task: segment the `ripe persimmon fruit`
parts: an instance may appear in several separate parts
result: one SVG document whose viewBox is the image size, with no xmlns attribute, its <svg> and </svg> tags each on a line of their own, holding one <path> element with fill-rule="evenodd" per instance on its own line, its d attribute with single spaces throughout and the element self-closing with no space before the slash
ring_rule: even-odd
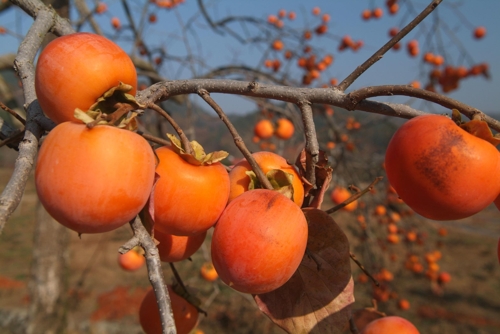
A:
<svg viewBox="0 0 500 334">
<path fill-rule="evenodd" d="M 91 129 L 82 124 L 71 122 L 65 122 L 56 126 L 46 137 L 39 152 L 35 174 L 36 189 L 41 202 L 50 215 L 61 224 L 79 233 L 97 233 L 110 231 L 127 223 L 135 217 L 145 205 L 150 195 L 154 180 L 156 160 L 152 149 L 146 140 L 134 132 L 105 125 L 98 125 Z"/>
<path fill-rule="evenodd" d="M 279 118 L 277 122 L 277 127 L 275 133 L 276 136 L 281 139 L 285 140 L 289 139 L 293 136 L 294 132 L 294 126 L 292 122 L 289 119 L 285 118 Z"/>
<path fill-rule="evenodd" d="M 333 190 L 330 195 L 331 199 L 335 204 L 339 204 L 343 202 L 352 196 L 351 192 L 349 192 L 346 188 L 337 186 Z M 358 200 L 356 200 L 352 202 L 343 207 L 343 210 L 348 211 L 353 211 L 357 208 L 358 204 Z"/>
<path fill-rule="evenodd" d="M 172 311 L 176 328 L 178 334 L 188 334 L 197 325 L 198 319 L 198 310 L 185 299 L 174 292 L 170 286 L 167 286 L 171 304 Z M 143 329 L 146 334 L 162 334 L 162 329 L 160 315 L 155 294 L 153 289 L 150 289 L 146 294 L 140 306 L 139 313 L 139 321 Z"/>
<path fill-rule="evenodd" d="M 261 169 L 266 174 L 273 170 L 281 170 L 291 175 L 292 176 L 293 200 L 299 207 L 302 205 L 304 197 L 304 188 L 300 177 L 295 168 L 291 165 L 282 157 L 274 153 L 262 151 L 253 153 L 252 155 Z M 251 167 L 247 160 L 245 159 L 236 164 L 229 174 L 230 182 L 230 192 L 228 202 L 229 202 L 250 189 L 252 178 L 246 173 L 251 171 Z"/>
<path fill-rule="evenodd" d="M 145 262 L 145 258 L 138 247 L 137 247 L 125 253 L 118 255 L 118 260 L 119 266 L 123 269 L 127 271 L 134 271 L 139 269 L 143 266 Z"/>
<path fill-rule="evenodd" d="M 422 115 L 408 121 L 396 131 L 387 148 L 385 162 L 387 176 L 390 183 L 404 202 L 417 213 L 427 218 L 437 220 L 452 220 L 468 217 L 480 211 L 493 202 L 500 192 L 500 155 L 494 145 L 465 131 L 450 119 L 440 115 Z"/>
<path fill-rule="evenodd" d="M 201 266 L 200 270 L 200 274 L 202 278 L 209 282 L 213 282 L 214 281 L 219 277 L 217 272 L 215 268 L 211 262 L 206 262 Z"/>
<path fill-rule="evenodd" d="M 306 219 L 300 208 L 293 202 L 283 195 L 276 191 L 264 189 L 254 189 L 246 192 L 236 198 L 228 204 L 215 227 L 212 240 L 212 261 L 222 281 L 234 289 L 243 293 L 260 294 L 275 290 L 287 282 L 297 269 L 303 258 L 307 242 L 308 228 Z"/>
<path fill-rule="evenodd" d="M 160 176 L 156 184 L 154 194 L 154 207 L 155 229 L 165 233 L 182 236 L 191 236 L 203 233 L 215 224 L 226 204 L 229 194 L 229 176 L 223 165 L 219 162 L 198 165 L 188 161 L 179 154 L 170 146 L 164 146 L 155 150 L 159 161 L 156 171 Z"/>
<path fill-rule="evenodd" d="M 121 82 L 132 86 L 131 95 L 135 95 L 137 84 L 137 76 L 135 67 L 129 56 L 115 43 L 99 35 L 88 33 L 75 33 L 56 38 L 50 42 L 41 52 L 36 65 L 35 82 L 35 88 L 38 100 L 42 109 L 47 116 L 57 123 L 74 120 L 74 112 L 76 108 L 86 111 L 107 91 Z"/>
<path fill-rule="evenodd" d="M 254 134 L 260 138 L 263 139 L 267 139 L 271 137 L 274 133 L 274 126 L 272 122 L 270 120 L 266 119 L 261 119 L 263 120 L 258 121 L 255 126 L 254 129 Z"/>
<path fill-rule="evenodd" d="M 474 36 L 476 39 L 480 39 L 484 37 L 486 34 L 486 28 L 484 26 L 480 26 L 476 28 L 475 28 L 474 32 Z"/>
<path fill-rule="evenodd" d="M 419 334 L 418 330 L 412 323 L 405 319 L 397 316 L 386 316 L 375 320 L 371 322 L 362 330 L 361 334 Z"/>
<path fill-rule="evenodd" d="M 178 236 L 162 232 L 162 231 L 155 229 L 154 237 L 159 243 L 157 246 L 161 261 L 166 262 L 177 262 L 189 258 L 200 248 L 204 241 L 206 236 L 206 231 L 196 235 L 190 236 Z"/>
</svg>

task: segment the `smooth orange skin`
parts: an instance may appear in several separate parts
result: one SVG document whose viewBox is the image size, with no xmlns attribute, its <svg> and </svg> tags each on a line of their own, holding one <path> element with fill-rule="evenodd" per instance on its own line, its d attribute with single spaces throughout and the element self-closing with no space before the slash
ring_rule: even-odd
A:
<svg viewBox="0 0 500 334">
<path fill-rule="evenodd" d="M 155 229 L 154 236 L 155 239 L 160 242 L 157 246 L 161 261 L 166 262 L 176 262 L 181 261 L 190 257 L 200 248 L 204 241 L 206 236 L 206 232 L 203 232 L 197 235 L 191 236 L 177 236 L 165 233 Z"/>
<path fill-rule="evenodd" d="M 267 120 L 268 119 L 264 119 L 257 122 L 254 128 L 254 134 L 260 138 L 263 139 L 267 139 L 271 137 L 274 133 L 274 127 L 271 121 Z"/>
<path fill-rule="evenodd" d="M 212 259 L 214 266 L 222 281 L 234 289 L 243 293 L 260 294 L 272 291 L 280 287 L 288 281 L 300 264 L 306 248 L 308 233 L 308 228 L 306 219 L 300 208 L 283 195 L 275 191 L 263 189 L 256 189 L 244 193 L 232 201 L 224 211 L 215 227 L 212 240 Z"/>
<path fill-rule="evenodd" d="M 200 269 L 200 274 L 202 277 L 204 279 L 209 282 L 211 282 L 215 281 L 219 277 L 217 272 L 214 267 L 212 263 L 208 262 L 206 263 L 204 263 Z"/>
<path fill-rule="evenodd" d="M 76 107 L 86 111 L 106 91 L 122 82 L 130 85 L 134 88 L 128 93 L 135 95 L 137 84 L 137 76 L 135 67 L 129 56 L 115 43 L 99 35 L 88 33 L 76 33 L 56 38 L 42 50 L 36 66 L 35 83 L 36 94 L 41 107 L 47 116 L 57 123 L 76 120 L 73 115 Z"/>
<path fill-rule="evenodd" d="M 181 236 L 192 236 L 203 233 L 215 224 L 225 207 L 229 194 L 229 176 L 223 165 L 217 162 L 207 166 L 195 166 L 187 162 L 169 147 L 165 146 L 156 150 L 159 161 L 156 171 L 160 176 L 154 191 L 155 229 L 169 234 Z"/>
<path fill-rule="evenodd" d="M 375 320 L 371 322 L 362 330 L 361 334 L 420 334 L 418 330 L 412 323 L 405 319 L 397 316 L 387 316 Z"/>
<path fill-rule="evenodd" d="M 419 214 L 427 218 L 437 220 L 453 220 L 468 217 L 482 210 L 495 200 L 500 191 L 500 155 L 493 145 L 464 131 L 451 120 L 446 117 L 438 115 L 426 115 L 416 117 L 406 122 L 394 135 L 389 144 L 386 152 L 385 163 L 388 180 L 395 189 L 402 200 L 412 209 Z"/>
<path fill-rule="evenodd" d="M 135 271 L 139 269 L 144 265 L 145 261 L 145 257 L 137 252 L 133 250 L 131 250 L 127 252 L 128 253 L 118 255 L 118 260 L 119 266 L 123 269 L 127 271 Z"/>
<path fill-rule="evenodd" d="M 304 197 L 304 188 L 300 177 L 293 166 L 289 165 L 284 158 L 274 153 L 262 151 L 263 152 L 257 152 L 252 154 L 257 163 L 265 174 L 271 170 L 278 169 L 282 170 L 285 172 L 293 175 L 292 185 L 294 190 L 293 200 L 299 207 L 302 205 Z M 230 182 L 230 192 L 228 202 L 229 203 L 237 197 L 247 191 L 250 183 L 250 177 L 245 173 L 252 170 L 251 169 L 250 165 L 245 159 L 236 164 L 229 174 Z"/>
<path fill-rule="evenodd" d="M 330 198 L 331 196 L 331 200 L 336 204 L 339 204 L 343 202 L 352 196 L 352 195 L 346 188 L 340 187 L 335 187 L 331 193 Z M 358 203 L 357 199 L 344 207 L 342 209 L 349 212 L 353 211 L 357 208 L 358 204 Z"/>
<path fill-rule="evenodd" d="M 172 290 L 170 286 L 167 286 L 169 295 L 171 302 L 172 311 L 176 328 L 178 334 L 188 334 L 197 325 L 198 319 L 198 312 L 195 307 L 182 297 L 178 295 Z M 141 304 L 139 311 L 139 321 L 143 329 L 146 334 L 162 334 L 161 322 L 156 297 L 152 288 L 146 294 Z"/>
<path fill-rule="evenodd" d="M 293 136 L 294 132 L 294 127 L 293 123 L 289 120 L 285 118 L 279 118 L 277 122 L 277 128 L 275 134 L 278 138 L 285 140 L 289 139 Z"/>
<path fill-rule="evenodd" d="M 156 160 L 152 149 L 145 139 L 133 132 L 109 126 L 99 125 L 90 130 L 83 124 L 65 122 L 55 127 L 46 137 L 39 152 L 35 174 L 35 185 L 41 202 L 49 214 L 61 224 L 79 233 L 97 233 L 110 231 L 124 225 L 134 218 L 145 205 L 150 195 L 154 180 Z"/>
</svg>

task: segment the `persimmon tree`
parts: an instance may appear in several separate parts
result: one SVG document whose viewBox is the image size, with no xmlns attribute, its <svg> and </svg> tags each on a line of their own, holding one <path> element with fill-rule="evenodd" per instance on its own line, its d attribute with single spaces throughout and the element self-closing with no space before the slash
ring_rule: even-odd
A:
<svg viewBox="0 0 500 334">
<path fill-rule="evenodd" d="M 101 94 L 105 97 L 86 111 L 76 112 L 88 129 L 123 124 L 123 128 L 131 129 L 153 145 L 170 145 L 166 139 L 152 134 L 150 130 L 159 123 L 169 123 L 178 136 L 170 136 L 173 149 L 158 149 L 156 155 L 160 160 L 155 182 L 158 192 L 148 188 L 153 194 L 141 212 L 129 221 L 134 236 L 120 248 L 120 253 L 136 252 L 138 246 L 143 248 L 150 280 L 157 303 L 163 333 L 176 333 L 175 308 L 172 315 L 169 291 L 163 276 L 162 267 L 162 233 L 173 232 L 180 247 L 188 241 L 179 239 L 201 236 L 222 214 L 224 226 L 215 231 L 214 238 L 231 241 L 231 230 L 225 223 L 242 212 L 248 217 L 245 228 L 260 224 L 236 206 L 247 198 L 264 197 L 267 204 L 257 208 L 265 217 L 274 202 L 284 201 L 302 214 L 308 226 L 308 241 L 302 240 L 300 262 L 278 286 L 262 290 L 262 281 L 247 289 L 248 283 L 238 270 L 239 258 L 221 259 L 225 251 L 217 249 L 215 267 L 228 265 L 219 271 L 224 282 L 244 292 L 251 292 L 260 310 L 287 332 L 340 333 L 349 324 L 352 333 L 359 333 L 352 312 L 354 284 L 350 267 L 351 259 L 362 267 L 350 250 L 348 238 L 330 215 L 364 197 L 382 179 L 369 174 L 372 183 L 350 195 L 339 196 L 347 189 L 339 189 L 332 199 L 338 206 L 322 211 L 322 203 L 332 179 L 342 179 L 332 170 L 349 160 L 345 153 L 355 149 L 345 130 L 340 128 L 332 107 L 409 119 L 428 114 L 407 104 L 375 101 L 371 98 L 398 95 L 429 102 L 454 111 L 454 121 L 461 123 L 460 114 L 482 125 L 461 126 L 476 136 L 495 144 L 499 141 L 487 129 L 500 131 L 500 123 L 480 110 L 444 95 L 459 88 L 459 81 L 468 77 L 489 74 L 486 63 L 440 67 L 444 61 L 437 42 L 428 37 L 429 48 L 423 57 L 428 82 L 424 85 L 414 82 L 408 85 L 383 85 L 350 89 L 354 82 L 389 51 L 399 49 L 403 39 L 437 8 L 442 0 L 434 0 L 421 12 L 403 26 L 391 30 L 389 40 L 342 80 L 321 78 L 334 61 L 333 50 L 311 44 L 314 35 L 337 42 L 339 52 L 355 52 L 363 48 L 364 41 L 328 34 L 329 15 L 314 7 L 311 14 L 317 18 L 317 27 L 302 29 L 288 27 L 283 21 L 296 19 L 297 14 L 283 11 L 265 18 L 231 16 L 218 20 L 211 17 L 204 2 L 199 0 L 199 16 L 216 34 L 225 34 L 243 44 L 265 45 L 261 60 L 253 66 L 229 65 L 213 69 L 192 51 L 187 35 L 193 29 L 194 21 L 178 23 L 184 25 L 182 36 L 189 55 L 177 58 L 147 39 L 144 29 L 145 24 L 156 24 L 157 16 L 146 9 L 139 20 L 135 18 L 127 1 L 122 1 L 126 22 L 111 15 L 112 39 L 128 41 L 132 48 L 132 58 L 142 86 L 130 100 L 109 100 L 115 93 L 125 97 L 131 88 L 119 87 Z M 50 141 L 59 128 L 57 117 L 48 118 L 42 109 L 42 98 L 35 93 L 45 89 L 51 90 L 43 96 L 44 104 L 57 91 L 35 78 L 36 55 L 43 45 L 45 36 L 52 34 L 60 37 L 73 34 L 87 24 L 95 34 L 104 34 L 95 17 L 107 11 L 103 2 L 90 9 L 85 1 L 74 2 L 80 17 L 72 24 L 38 0 L 12 0 L 9 4 L 20 8 L 35 20 L 19 46 L 13 65 L 22 85 L 26 118 L 4 104 L 2 108 L 24 125 L 19 131 L 2 121 L 0 144 L 19 151 L 14 171 L 0 198 L 0 233 L 20 202 L 43 137 Z M 218 102 L 212 97 L 213 93 L 237 95 L 254 101 L 262 111 L 264 121 L 255 128 L 256 141 L 273 137 L 274 130 L 269 118 L 277 117 L 277 137 L 286 141 L 296 131 L 302 131 L 302 149 L 292 167 L 279 161 L 270 175 L 258 156 L 253 154 Z M 195 193 L 215 200 L 220 199 L 208 191 L 204 195 L 202 189 L 170 188 L 162 183 L 162 156 L 170 154 L 178 158 L 180 167 L 174 167 L 177 171 L 194 174 L 212 167 L 224 180 L 237 173 L 248 175 L 250 182 L 242 192 L 264 187 L 266 196 L 242 195 L 228 207 L 232 211 L 224 215 L 227 196 L 217 205 L 217 213 L 200 227 L 196 217 L 207 218 L 207 214 L 196 212 L 204 197 L 187 198 Z M 234 144 L 246 161 L 236 165 L 227 177 L 225 168 L 218 162 L 226 157 L 220 152 L 206 155 L 197 142 L 190 142 L 187 134 L 194 136 L 191 130 L 183 130 L 165 109 L 162 102 L 170 100 L 186 104 L 189 114 L 191 100 L 186 95 L 196 95 L 218 115 L 234 139 Z M 164 203 L 159 202 L 175 191 L 187 206 L 180 217 L 161 217 L 162 206 L 171 205 L 175 197 Z M 166 80 L 161 67 L 168 62 L 176 63 L 181 70 L 192 73 L 192 79 Z M 319 115 L 329 124 L 328 142 L 320 142 L 315 119 Z M 182 1 L 159 0 L 143 5 L 174 10 Z M 362 20 L 378 19 L 384 14 L 380 8 L 363 11 Z M 412 58 L 420 54 L 418 40 L 411 40 L 405 45 Z M 390 281 L 392 273 L 382 271 L 375 275 L 365 272 L 375 281 Z M 358 129 L 362 125 L 353 118 L 345 120 L 346 130 Z M 182 293 L 189 295 L 176 268 L 170 263 Z M 387 1 L 388 12 L 394 16 L 400 9 L 397 1 Z M 388 242 L 398 243 L 397 226 L 389 228 Z M 374 207 L 375 215 L 389 216 L 384 207 Z M 475 39 L 482 39 L 486 32 L 484 28 L 474 30 Z M 450 277 L 436 272 L 435 281 L 446 282 Z M 189 249 L 189 255 L 177 254 L 175 259 L 186 259 L 197 249 Z M 154 114 L 137 128 L 134 117 L 145 119 Z M 300 193 L 292 183 L 299 180 L 303 189 Z M 187 214 L 193 226 L 182 224 Z M 264 258 L 258 270 L 268 270 Z M 285 216 L 278 226 L 282 229 L 288 221 Z M 219 248 L 234 247 L 220 241 Z M 149 308 L 155 299 L 148 293 Z M 280 266 L 279 259 L 273 259 L 272 266 Z M 115 109 L 108 113 L 101 111 L 110 106 Z M 217 179 L 210 189 L 224 182 Z M 282 194 L 268 195 L 275 188 Z M 222 186 L 215 195 L 227 192 Z M 207 69 L 203 75 L 198 74 L 200 68 Z M 401 300 L 401 309 L 409 305 Z M 156 223 L 160 234 L 155 238 Z M 57 207 L 52 214 L 57 220 Z M 124 122 L 125 115 L 134 115 Z M 367 224 L 358 216 L 358 223 Z M 204 237 L 196 242 L 198 246 L 203 242 Z M 406 234 L 408 240 L 417 237 Z"/>
</svg>

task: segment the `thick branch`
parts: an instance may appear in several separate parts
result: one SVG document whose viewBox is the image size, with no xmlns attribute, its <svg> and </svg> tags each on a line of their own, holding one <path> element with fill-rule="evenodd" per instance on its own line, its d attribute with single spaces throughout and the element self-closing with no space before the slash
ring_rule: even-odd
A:
<svg viewBox="0 0 500 334">
<path fill-rule="evenodd" d="M 304 132 L 306 140 L 305 151 L 306 149 L 306 177 L 309 182 L 314 185 L 316 184 L 315 172 L 315 168 L 319 158 L 319 144 L 317 138 L 316 131 L 313 118 L 313 114 L 310 101 L 303 101 L 298 104 L 302 114 L 302 119 L 304 126 Z"/>
<path fill-rule="evenodd" d="M 171 303 L 167 287 L 165 283 L 161 267 L 161 262 L 158 250 L 153 240 L 143 225 L 138 217 L 130 223 L 134 233 L 133 241 L 137 240 L 145 252 L 146 262 L 150 282 L 154 290 L 160 314 L 160 317 L 164 334 L 176 334 L 176 330 L 171 307 Z M 125 244 L 130 248 L 130 243 Z"/>
<path fill-rule="evenodd" d="M 384 54 L 388 51 L 412 30 L 432 12 L 443 0 L 433 0 L 418 16 L 405 27 L 400 31 L 388 42 L 384 45 L 377 51 L 367 60 L 354 71 L 335 88 L 344 91 L 360 76 L 369 68 L 383 57 Z"/>
<path fill-rule="evenodd" d="M 29 30 L 25 38 L 19 47 L 18 54 L 14 62 L 15 68 L 23 84 L 25 101 L 25 107 L 27 111 L 27 117 L 24 137 L 19 146 L 19 154 L 16 160 L 14 172 L 8 183 L 0 196 L 0 234 L 5 224 L 20 202 L 30 173 L 34 165 L 38 147 L 38 141 L 44 131 L 37 122 L 37 118 L 41 118 L 43 114 L 36 100 L 34 81 L 34 61 L 36 53 L 41 46 L 45 35 L 49 32 L 52 26 L 54 17 L 57 17 L 54 11 L 40 10 L 34 23 Z"/>
</svg>

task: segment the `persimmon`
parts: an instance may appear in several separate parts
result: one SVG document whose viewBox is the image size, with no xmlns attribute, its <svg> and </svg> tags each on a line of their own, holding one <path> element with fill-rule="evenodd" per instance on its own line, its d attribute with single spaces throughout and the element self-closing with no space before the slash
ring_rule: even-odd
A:
<svg viewBox="0 0 500 334">
<path fill-rule="evenodd" d="M 446 284 L 450 282 L 451 280 L 451 275 L 449 273 L 445 272 L 440 272 L 437 279 L 439 284 Z"/>
<path fill-rule="evenodd" d="M 402 310 L 406 310 L 410 309 L 410 304 L 408 300 L 404 299 L 400 299 L 398 302 L 398 308 Z"/>
<path fill-rule="evenodd" d="M 271 137 L 274 133 L 274 126 L 272 122 L 270 120 L 266 119 L 261 119 L 263 120 L 258 121 L 255 126 L 254 129 L 254 134 L 257 136 L 262 139 L 266 139 Z"/>
<path fill-rule="evenodd" d="M 288 163 L 284 158 L 274 153 L 261 151 L 253 153 L 252 155 L 261 169 L 266 174 L 273 170 L 281 170 L 291 175 L 292 176 L 293 200 L 299 207 L 302 205 L 304 197 L 304 188 L 300 177 L 294 167 Z M 234 166 L 234 168 L 229 172 L 230 184 L 230 192 L 228 202 L 232 201 L 240 195 L 248 190 L 252 180 L 247 174 L 251 169 L 250 165 L 245 159 Z"/>
<path fill-rule="evenodd" d="M 294 132 L 294 126 L 292 122 L 289 119 L 285 118 L 279 118 L 277 122 L 277 127 L 275 133 L 276 136 L 281 139 L 285 140 L 289 139 L 293 136 Z"/>
<path fill-rule="evenodd" d="M 383 16 L 383 12 L 382 8 L 378 7 L 376 8 L 372 11 L 372 17 L 373 17 L 377 19 L 381 18 Z"/>
<path fill-rule="evenodd" d="M 47 135 L 39 151 L 35 175 L 36 189 L 41 202 L 49 214 L 61 224 L 79 233 L 99 233 L 113 230 L 127 223 L 134 218 L 145 205 L 150 195 L 154 180 L 156 160 L 152 149 L 146 140 L 134 132 L 105 125 L 99 125 L 89 130 L 85 124 L 66 122 L 58 125 Z"/>
<path fill-rule="evenodd" d="M 178 334 L 188 334 L 197 325 L 198 319 L 198 310 L 184 298 L 175 293 L 171 287 L 167 286 L 171 304 L 172 311 L 176 328 Z M 162 334 L 162 329 L 160 315 L 155 294 L 153 289 L 150 289 L 146 294 L 140 305 L 139 314 L 139 321 L 143 329 L 146 334 Z"/>
<path fill-rule="evenodd" d="M 318 26 L 315 30 L 315 32 L 319 35 L 321 35 L 327 32 L 328 28 L 329 27 L 325 24 L 322 24 Z"/>
<path fill-rule="evenodd" d="M 339 204 L 343 202 L 352 196 L 352 194 L 346 188 L 337 186 L 332 191 L 330 196 L 332 201 L 336 204 Z M 348 211 L 353 211 L 357 208 L 358 204 L 358 200 L 356 200 L 352 202 L 343 207 L 343 210 Z"/>
<path fill-rule="evenodd" d="M 162 232 L 155 228 L 154 237 L 159 243 L 157 246 L 161 261 L 166 262 L 177 262 L 189 258 L 200 248 L 204 241 L 206 236 L 206 231 L 196 235 L 190 236 L 178 236 Z"/>
<path fill-rule="evenodd" d="M 272 291 L 286 283 L 297 269 L 304 255 L 307 242 L 308 228 L 306 219 L 300 208 L 293 202 L 283 195 L 276 191 L 264 189 L 255 189 L 244 193 L 229 203 L 216 225 L 213 233 L 212 244 L 212 260 L 221 280 L 234 289 L 243 293 L 260 294 Z"/>
<path fill-rule="evenodd" d="M 117 30 L 121 29 L 121 22 L 119 18 L 117 17 L 112 17 L 111 20 L 111 24 L 113 28 Z"/>
<path fill-rule="evenodd" d="M 372 14 L 371 10 L 367 9 L 366 9 L 362 11 L 362 15 L 361 15 L 363 20 L 369 20 L 371 18 Z"/>
<path fill-rule="evenodd" d="M 390 6 L 389 6 L 388 10 L 390 15 L 394 15 L 398 12 L 399 8 L 399 5 L 396 3 L 395 3 Z"/>
<path fill-rule="evenodd" d="M 480 211 L 493 202 L 500 192 L 500 156 L 497 149 L 490 143 L 467 132 L 458 126 L 449 118 L 439 115 L 422 115 L 408 121 L 396 131 L 387 148 L 385 162 L 387 176 L 390 183 L 404 202 L 417 213 L 427 218 L 437 220 L 452 220 L 468 217 Z"/>
<path fill-rule="evenodd" d="M 374 210 L 374 214 L 380 216 L 382 216 L 386 214 L 387 212 L 387 210 L 385 206 L 383 205 L 377 205 Z"/>
<path fill-rule="evenodd" d="M 279 51 L 283 49 L 284 45 L 284 43 L 280 40 L 275 40 L 272 44 L 273 49 Z"/>
<path fill-rule="evenodd" d="M 396 244 L 399 243 L 399 236 L 397 234 L 391 233 L 387 235 L 387 241 L 392 244 Z"/>
<path fill-rule="evenodd" d="M 135 271 L 139 269 L 143 266 L 145 262 L 145 258 L 144 256 L 139 249 L 135 248 L 131 250 L 124 254 L 119 254 L 118 256 L 118 260 L 119 266 L 123 269 L 127 271 Z"/>
<path fill-rule="evenodd" d="M 229 194 L 229 176 L 223 165 L 219 161 L 203 164 L 197 164 L 193 161 L 189 161 L 185 154 L 181 155 L 174 150 L 174 146 L 164 146 L 155 150 L 159 161 L 156 171 L 160 176 L 156 184 L 154 194 L 154 207 L 155 229 L 170 234 L 182 236 L 191 236 L 203 233 L 216 223 L 226 204 Z"/>
<path fill-rule="evenodd" d="M 35 82 L 35 88 L 39 104 L 46 115 L 57 123 L 74 120 L 74 112 L 76 108 L 87 110 L 107 91 L 121 82 L 132 86 L 131 95 L 135 95 L 137 84 L 137 76 L 135 67 L 129 56 L 115 43 L 99 35 L 88 33 L 75 33 L 57 38 L 48 44 L 41 52 L 36 65 Z"/>
<path fill-rule="evenodd" d="M 312 10 L 312 14 L 316 16 L 320 14 L 321 13 L 321 9 L 318 7 L 314 7 Z"/>
<path fill-rule="evenodd" d="M 386 316 L 375 320 L 371 322 L 362 330 L 361 334 L 419 334 L 418 330 L 412 323 L 405 319 L 397 316 Z"/>
<path fill-rule="evenodd" d="M 100 2 L 99 2 L 96 7 L 95 11 L 97 14 L 101 14 L 107 11 L 108 8 L 106 3 Z"/>
<path fill-rule="evenodd" d="M 218 278 L 218 274 L 213 265 L 211 262 L 207 262 L 203 264 L 200 269 L 200 274 L 202 277 L 204 279 L 209 282 L 213 282 L 214 281 Z"/>
<path fill-rule="evenodd" d="M 486 34 L 486 28 L 484 26 L 480 26 L 474 29 L 474 37 L 477 39 L 482 39 Z"/>
</svg>

